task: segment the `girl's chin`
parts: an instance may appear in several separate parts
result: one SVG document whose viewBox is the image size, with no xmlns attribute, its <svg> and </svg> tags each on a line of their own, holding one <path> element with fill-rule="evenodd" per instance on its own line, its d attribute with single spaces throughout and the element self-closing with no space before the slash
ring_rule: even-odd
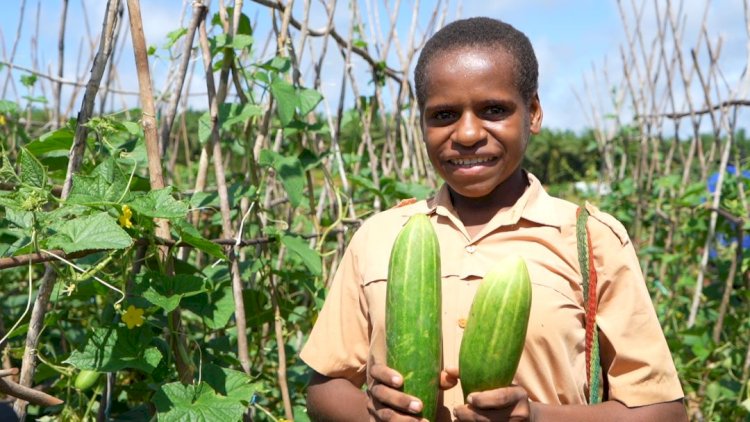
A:
<svg viewBox="0 0 750 422">
<path fill-rule="evenodd" d="M 467 199 L 481 199 L 486 197 L 492 194 L 497 186 L 493 186 L 479 185 L 468 186 L 463 184 L 452 183 L 448 183 L 452 191 L 457 194 Z"/>
</svg>

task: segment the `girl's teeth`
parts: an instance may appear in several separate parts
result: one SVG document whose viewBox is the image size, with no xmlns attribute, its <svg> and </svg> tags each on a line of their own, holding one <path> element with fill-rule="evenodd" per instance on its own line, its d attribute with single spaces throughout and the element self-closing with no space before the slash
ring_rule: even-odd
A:
<svg viewBox="0 0 750 422">
<path fill-rule="evenodd" d="M 455 165 L 464 166 L 469 166 L 486 162 L 491 161 L 492 158 L 488 157 L 485 157 L 481 158 L 460 159 L 456 159 L 450 160 L 450 162 Z"/>
</svg>

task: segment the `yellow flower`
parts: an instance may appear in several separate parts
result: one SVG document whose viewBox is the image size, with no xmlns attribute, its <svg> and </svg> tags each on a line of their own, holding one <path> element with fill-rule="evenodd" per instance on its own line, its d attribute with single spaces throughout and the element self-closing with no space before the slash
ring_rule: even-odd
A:
<svg viewBox="0 0 750 422">
<path fill-rule="evenodd" d="M 5 126 L 7 122 L 5 116 L 2 114 L 0 114 L 0 126 Z"/>
<path fill-rule="evenodd" d="M 132 215 L 132 211 L 128 205 L 122 205 L 121 210 L 122 208 L 122 215 L 118 218 L 119 222 L 120 225 L 125 228 L 131 228 L 133 225 L 130 219 L 131 219 Z"/>
<path fill-rule="evenodd" d="M 130 305 L 127 310 L 122 316 L 122 320 L 126 323 L 127 327 L 130 329 L 141 326 L 144 322 L 143 313 L 144 315 L 144 309 L 137 308 L 133 305 Z"/>
</svg>

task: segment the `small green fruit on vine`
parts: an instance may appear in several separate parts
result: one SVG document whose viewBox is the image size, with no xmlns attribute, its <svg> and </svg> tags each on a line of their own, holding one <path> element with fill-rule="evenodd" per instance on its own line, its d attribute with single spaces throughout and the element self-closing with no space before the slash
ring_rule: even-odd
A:
<svg viewBox="0 0 750 422">
<path fill-rule="evenodd" d="M 81 391 L 85 391 L 91 388 L 96 384 L 99 378 L 100 373 L 92 370 L 82 370 L 77 376 L 74 382 L 75 388 Z"/>
</svg>

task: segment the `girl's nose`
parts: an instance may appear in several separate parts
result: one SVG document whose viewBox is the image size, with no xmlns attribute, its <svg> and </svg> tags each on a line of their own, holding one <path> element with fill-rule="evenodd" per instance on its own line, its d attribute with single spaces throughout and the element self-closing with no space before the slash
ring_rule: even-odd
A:
<svg viewBox="0 0 750 422">
<path fill-rule="evenodd" d="M 453 138 L 454 142 L 458 143 L 465 146 L 470 146 L 476 144 L 476 143 L 485 139 L 487 134 L 480 119 L 472 113 L 464 113 L 457 123 Z"/>
</svg>

